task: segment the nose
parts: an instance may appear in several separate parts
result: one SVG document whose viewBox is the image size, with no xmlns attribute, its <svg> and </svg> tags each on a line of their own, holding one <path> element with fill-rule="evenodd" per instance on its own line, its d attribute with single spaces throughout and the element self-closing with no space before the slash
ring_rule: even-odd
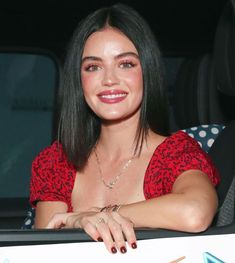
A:
<svg viewBox="0 0 235 263">
<path fill-rule="evenodd" d="M 119 84 L 119 79 L 117 73 L 116 71 L 115 73 L 115 69 L 108 68 L 110 69 L 105 69 L 103 77 L 102 84 L 105 86 L 109 86 L 109 87 L 114 85 Z"/>
</svg>

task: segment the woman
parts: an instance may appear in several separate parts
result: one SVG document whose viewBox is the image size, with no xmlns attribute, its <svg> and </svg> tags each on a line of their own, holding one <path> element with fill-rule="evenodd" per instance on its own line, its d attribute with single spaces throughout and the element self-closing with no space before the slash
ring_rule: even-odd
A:
<svg viewBox="0 0 235 263">
<path fill-rule="evenodd" d="M 122 4 L 118 4 L 111 7 L 97 10 L 80 23 L 73 37 L 65 64 L 63 81 L 60 91 L 60 111 L 59 139 L 40 153 L 34 160 L 32 170 L 30 202 L 36 207 L 35 228 L 82 228 L 95 240 L 104 242 L 110 253 L 127 252 L 125 238 L 130 247 L 137 248 L 134 228 L 139 227 L 162 228 L 193 232 L 203 231 L 210 225 L 217 209 L 217 197 L 214 185 L 218 185 L 219 177 L 215 168 L 208 157 L 194 140 L 182 131 L 169 135 L 166 102 L 162 81 L 160 54 L 155 38 L 145 21 L 136 11 Z"/>
</svg>

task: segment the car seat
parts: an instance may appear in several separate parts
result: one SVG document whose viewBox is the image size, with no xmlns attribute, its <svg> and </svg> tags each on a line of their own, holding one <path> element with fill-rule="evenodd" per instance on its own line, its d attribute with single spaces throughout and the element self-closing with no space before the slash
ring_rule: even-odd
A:
<svg viewBox="0 0 235 263">
<path fill-rule="evenodd" d="M 182 65 L 177 78 L 176 89 L 174 95 L 174 105 L 173 105 L 176 122 L 180 129 L 187 128 L 191 126 L 201 127 L 204 124 L 209 125 L 217 124 L 223 127 L 211 148 L 207 149 L 209 154 L 220 171 L 221 177 L 221 183 L 218 187 L 219 205 L 219 209 L 213 224 L 217 226 L 222 226 L 232 223 L 234 220 L 235 178 L 235 163 L 234 161 L 235 151 L 235 78 L 235 1 L 229 0 L 226 4 L 219 20 L 216 31 L 214 40 L 214 44 L 212 52 L 193 59 L 186 59 Z"/>
<path fill-rule="evenodd" d="M 223 94 L 224 103 L 223 105 L 229 119 L 232 119 L 226 124 L 226 128 L 222 131 L 209 151 L 209 154 L 216 164 L 222 176 L 222 183 L 218 186 L 219 204 L 219 209 L 216 220 L 217 220 L 216 225 L 221 226 L 235 222 L 235 164 L 234 160 L 235 152 L 235 109 L 234 105 L 235 101 L 235 2 L 231 0 L 227 4 L 219 21 L 215 37 L 214 48 L 213 54 L 216 80 L 217 84 L 217 88 L 221 94 Z"/>
<path fill-rule="evenodd" d="M 183 129 L 199 125 L 216 123 L 225 125 L 235 118 L 235 107 L 233 107 L 235 100 L 233 94 L 233 89 L 234 81 L 231 77 L 235 67 L 234 50 L 234 33 L 235 29 L 234 22 L 234 2 L 229 0 L 225 5 L 218 23 L 214 39 L 214 43 L 212 47 L 212 51 L 197 57 L 185 58 L 181 65 L 176 78 L 175 88 L 172 97 L 172 108 L 176 129 Z M 221 90 L 221 82 L 225 83 L 224 86 Z M 217 70 L 222 68 L 223 70 Z"/>
<path fill-rule="evenodd" d="M 204 54 L 196 58 L 186 58 L 182 63 L 176 78 L 175 88 L 173 94 L 172 104 L 173 113 L 176 129 L 183 129 L 200 125 L 216 123 L 219 124 L 226 124 L 227 118 L 223 112 L 220 103 L 220 99 L 219 92 L 216 87 L 213 59 L 212 54 Z"/>
<path fill-rule="evenodd" d="M 219 209 L 214 221 L 217 226 L 221 226 L 229 224 L 235 221 L 235 164 L 234 160 L 235 152 L 235 120 L 234 120 L 222 130 L 216 139 L 214 143 L 208 152 L 212 159 L 216 165 L 221 175 L 222 183 L 218 185 L 217 191 L 219 199 Z"/>
</svg>

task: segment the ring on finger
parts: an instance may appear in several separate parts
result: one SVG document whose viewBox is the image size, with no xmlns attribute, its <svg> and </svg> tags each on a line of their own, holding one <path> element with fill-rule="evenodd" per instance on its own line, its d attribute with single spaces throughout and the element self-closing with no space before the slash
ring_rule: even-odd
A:
<svg viewBox="0 0 235 263">
<path fill-rule="evenodd" d="M 105 223 L 105 220 L 104 219 L 100 217 L 100 219 L 99 217 L 96 223 L 95 224 L 96 229 L 97 227 L 100 223 Z"/>
</svg>

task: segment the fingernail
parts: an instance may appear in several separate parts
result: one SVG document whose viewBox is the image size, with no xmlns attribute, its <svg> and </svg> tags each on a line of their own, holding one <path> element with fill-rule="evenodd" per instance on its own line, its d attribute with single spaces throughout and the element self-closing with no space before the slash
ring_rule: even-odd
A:
<svg viewBox="0 0 235 263">
<path fill-rule="evenodd" d="M 117 253 L 117 249 L 114 247 L 112 247 L 111 250 L 113 254 Z"/>
<path fill-rule="evenodd" d="M 123 253 L 123 254 L 127 252 L 126 248 L 123 246 L 120 248 L 121 253 Z"/>
<path fill-rule="evenodd" d="M 137 245 L 134 241 L 131 245 L 132 248 L 135 249 L 137 248 Z"/>
<path fill-rule="evenodd" d="M 98 237 L 97 240 L 98 242 L 102 242 L 104 240 L 100 237 Z"/>
</svg>

